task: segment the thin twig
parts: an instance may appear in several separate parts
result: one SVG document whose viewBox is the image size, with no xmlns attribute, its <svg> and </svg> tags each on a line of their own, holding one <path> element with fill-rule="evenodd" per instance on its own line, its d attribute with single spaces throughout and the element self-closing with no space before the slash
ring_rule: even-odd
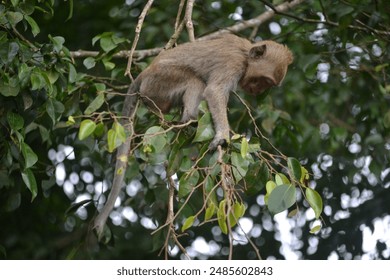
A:
<svg viewBox="0 0 390 280">
<path fill-rule="evenodd" d="M 125 76 L 129 76 L 132 81 L 134 80 L 131 74 L 131 68 L 133 56 L 135 49 L 139 39 L 140 34 L 145 17 L 147 13 L 151 7 L 154 1 L 155 0 L 148 0 L 148 1 L 140 15 L 139 18 L 136 28 L 135 33 L 135 37 L 128 58 L 128 62 L 125 73 Z"/>
<path fill-rule="evenodd" d="M 186 250 L 181 244 L 178 239 L 175 231 L 174 220 L 175 220 L 174 209 L 174 199 L 175 183 L 172 178 L 173 177 L 169 177 L 168 180 L 169 193 L 168 196 L 168 212 L 166 222 L 167 225 L 169 225 L 168 230 L 167 236 L 165 241 L 164 246 L 161 250 L 165 250 L 165 259 L 168 259 L 169 245 L 169 241 L 171 237 L 175 243 L 180 249 L 186 257 L 190 260 L 191 258 L 188 254 Z"/>
<path fill-rule="evenodd" d="M 181 16 L 183 9 L 185 1 L 186 0 L 181 0 L 179 6 L 178 11 L 175 22 L 175 32 L 178 29 L 181 17 Z"/>
<path fill-rule="evenodd" d="M 173 47 L 173 46 L 176 42 L 185 25 L 185 20 L 183 20 L 175 31 L 175 32 L 171 37 L 167 44 L 165 45 L 164 49 L 169 49 Z"/>
<path fill-rule="evenodd" d="M 233 92 L 239 100 L 246 108 L 249 115 L 254 125 L 256 133 L 256 135 L 260 136 L 262 138 L 267 141 L 268 144 L 280 155 L 284 158 L 287 159 L 287 157 L 279 150 L 273 145 L 269 138 L 265 136 L 257 125 L 255 119 L 252 114 L 252 111 L 246 101 L 241 98 L 242 97 L 238 95 L 237 92 Z"/>
<path fill-rule="evenodd" d="M 188 0 L 187 3 L 185 14 L 185 22 L 190 42 L 194 42 L 195 40 L 194 30 L 193 25 L 192 18 L 192 14 L 194 3 L 195 0 Z"/>
<path fill-rule="evenodd" d="M 39 50 L 38 49 L 32 42 L 31 42 L 27 39 L 20 33 L 18 31 L 15 27 L 16 26 L 12 26 L 12 29 L 13 31 L 17 36 L 18 37 L 23 41 L 27 43 L 34 52 Z"/>
</svg>

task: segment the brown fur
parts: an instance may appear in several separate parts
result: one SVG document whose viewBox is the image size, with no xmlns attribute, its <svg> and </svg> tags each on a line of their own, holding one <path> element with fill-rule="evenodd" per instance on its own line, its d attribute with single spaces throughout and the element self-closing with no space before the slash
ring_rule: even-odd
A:
<svg viewBox="0 0 390 280">
<path fill-rule="evenodd" d="M 197 118 L 199 102 L 206 100 L 213 119 L 216 132 L 215 137 L 211 143 L 209 148 L 214 149 L 219 145 L 229 141 L 229 127 L 227 117 L 227 104 L 230 92 L 236 90 L 238 85 L 250 94 L 256 95 L 273 86 L 279 85 L 285 77 L 288 65 L 292 63 L 293 58 L 289 48 L 272 41 L 263 41 L 253 44 L 247 40 L 233 35 L 225 35 L 212 40 L 187 43 L 172 49 L 161 52 L 154 60 L 151 65 L 140 74 L 135 82 L 137 86 L 136 90 L 146 99 L 148 104 L 154 103 L 162 112 L 166 113 L 174 106 L 183 106 L 182 122 Z"/>
</svg>

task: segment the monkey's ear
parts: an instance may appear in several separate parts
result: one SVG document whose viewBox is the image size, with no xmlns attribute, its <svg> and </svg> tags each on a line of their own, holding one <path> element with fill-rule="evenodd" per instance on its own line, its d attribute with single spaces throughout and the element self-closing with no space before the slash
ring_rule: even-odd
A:
<svg viewBox="0 0 390 280">
<path fill-rule="evenodd" d="M 257 59 L 265 55 L 266 50 L 267 46 L 264 44 L 265 45 L 255 46 L 250 49 L 250 50 L 249 54 L 250 58 Z"/>
</svg>

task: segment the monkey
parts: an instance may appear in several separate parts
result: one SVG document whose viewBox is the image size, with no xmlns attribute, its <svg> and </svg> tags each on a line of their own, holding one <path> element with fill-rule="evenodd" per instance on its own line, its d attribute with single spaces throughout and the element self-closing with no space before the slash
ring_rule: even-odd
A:
<svg viewBox="0 0 390 280">
<path fill-rule="evenodd" d="M 210 150 L 216 149 L 218 145 L 224 145 L 230 143 L 227 109 L 230 92 L 235 91 L 238 86 L 251 95 L 259 95 L 269 88 L 280 85 L 286 74 L 288 67 L 293 61 L 292 52 L 284 45 L 268 40 L 252 43 L 248 40 L 232 34 L 227 34 L 213 39 L 186 43 L 161 52 L 143 72 L 141 72 L 129 88 L 124 104 L 122 115 L 129 118 L 134 112 L 134 108 L 137 97 L 133 94 L 138 93 L 147 105 L 164 113 L 169 112 L 172 107 L 183 107 L 180 121 L 184 123 L 198 117 L 198 106 L 202 100 L 206 100 L 213 121 L 215 132 L 214 138 L 209 145 Z M 95 220 L 94 225 L 100 239 L 107 218 L 114 206 L 116 199 L 119 195 L 127 165 L 127 158 L 130 148 L 128 141 L 118 148 L 115 173 L 112 188 L 105 206 Z"/>
</svg>

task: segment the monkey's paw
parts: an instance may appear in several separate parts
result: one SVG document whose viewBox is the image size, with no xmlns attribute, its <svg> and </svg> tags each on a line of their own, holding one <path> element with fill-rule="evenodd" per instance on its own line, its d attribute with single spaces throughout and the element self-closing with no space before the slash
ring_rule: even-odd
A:
<svg viewBox="0 0 390 280">
<path fill-rule="evenodd" d="M 212 151 L 216 150 L 219 145 L 223 146 L 221 147 L 225 147 L 230 143 L 229 139 L 223 138 L 219 138 L 215 137 L 209 145 L 209 149 Z"/>
</svg>

